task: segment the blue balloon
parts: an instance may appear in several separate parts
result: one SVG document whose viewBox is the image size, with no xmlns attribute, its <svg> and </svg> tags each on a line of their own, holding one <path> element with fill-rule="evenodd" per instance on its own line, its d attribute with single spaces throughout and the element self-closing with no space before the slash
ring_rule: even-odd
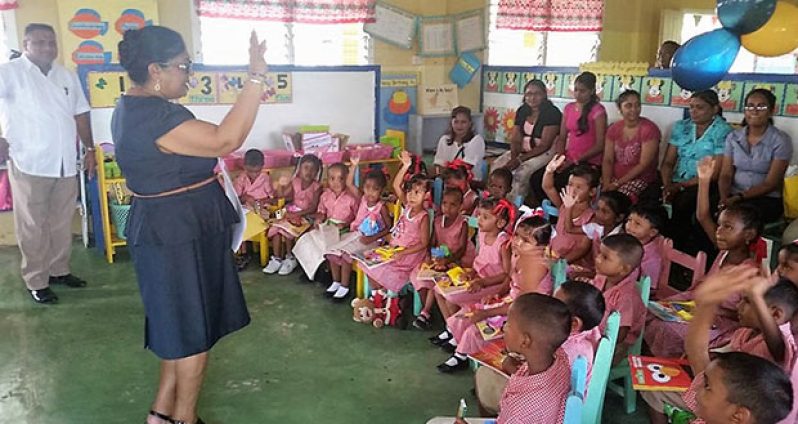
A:
<svg viewBox="0 0 798 424">
<path fill-rule="evenodd" d="M 732 65 L 741 46 L 740 37 L 725 29 L 718 29 L 713 31 L 696 36 L 688 41 L 676 51 L 672 64 L 672 75 L 675 82 L 682 88 L 693 91 L 697 91 L 711 88 L 724 77 Z"/>
<path fill-rule="evenodd" d="M 775 11 L 777 0 L 717 0 L 717 15 L 723 27 L 739 35 L 747 34 L 755 31 L 768 22 Z"/>
</svg>

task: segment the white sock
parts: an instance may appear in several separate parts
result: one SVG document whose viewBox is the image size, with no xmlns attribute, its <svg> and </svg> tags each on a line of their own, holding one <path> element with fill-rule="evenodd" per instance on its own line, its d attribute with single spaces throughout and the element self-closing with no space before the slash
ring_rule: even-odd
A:
<svg viewBox="0 0 798 424">
<path fill-rule="evenodd" d="M 349 289 L 348 287 L 340 286 L 337 290 L 335 294 L 334 293 L 333 298 L 340 299 L 345 297 L 349 293 Z"/>
<path fill-rule="evenodd" d="M 460 355 L 462 354 L 455 353 L 454 355 L 450 357 L 446 362 L 445 360 L 445 364 L 449 366 L 456 366 L 467 358 L 465 355 Z"/>
<path fill-rule="evenodd" d="M 455 340 L 453 336 L 451 339 L 449 339 L 447 343 L 455 347 L 458 345 L 456 340 Z"/>
<path fill-rule="evenodd" d="M 456 352 L 455 351 L 454 356 L 457 358 L 461 360 L 463 360 L 467 359 L 467 355 L 466 355 Z"/>
<path fill-rule="evenodd" d="M 333 293 L 337 291 L 341 286 L 340 282 L 334 281 L 326 290 L 327 293 Z"/>
</svg>

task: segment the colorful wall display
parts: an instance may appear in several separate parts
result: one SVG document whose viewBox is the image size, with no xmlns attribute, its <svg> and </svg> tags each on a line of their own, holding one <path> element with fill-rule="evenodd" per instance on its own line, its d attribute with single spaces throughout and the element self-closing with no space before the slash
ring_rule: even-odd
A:
<svg viewBox="0 0 798 424">
<path fill-rule="evenodd" d="M 418 93 L 419 77 L 419 73 L 390 73 L 386 72 L 381 74 L 379 115 L 380 117 L 378 130 L 380 134 L 384 134 L 389 130 L 397 130 L 407 133 L 409 128 L 409 116 L 416 113 Z"/>
<path fill-rule="evenodd" d="M 105 0 L 101 2 L 88 2 L 84 0 L 58 0 L 58 5 L 60 24 L 60 48 L 65 58 L 65 66 L 72 69 L 80 65 L 118 63 L 117 46 L 126 30 L 139 28 L 157 23 L 157 0 Z"/>
</svg>

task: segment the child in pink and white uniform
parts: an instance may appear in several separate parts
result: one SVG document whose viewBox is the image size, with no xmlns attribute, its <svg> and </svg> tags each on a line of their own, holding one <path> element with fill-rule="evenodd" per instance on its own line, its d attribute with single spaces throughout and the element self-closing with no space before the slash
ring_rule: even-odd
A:
<svg viewBox="0 0 798 424">
<path fill-rule="evenodd" d="M 471 165 L 459 159 L 446 163 L 441 173 L 441 177 L 443 181 L 445 189 L 450 188 L 458 188 L 463 194 L 463 200 L 461 206 L 461 213 L 468 216 L 473 214 L 476 207 L 479 195 L 473 190 L 472 191 L 470 184 L 473 178 L 472 169 Z"/>
<path fill-rule="evenodd" d="M 412 163 L 412 156 L 405 150 L 401 155 L 402 167 L 395 177 L 393 185 L 396 193 L 404 207 L 399 220 L 392 230 L 389 245 L 393 247 L 400 247 L 404 249 L 397 252 L 391 261 L 364 271 L 373 287 L 377 289 L 383 289 L 398 293 L 408 283 L 411 272 L 426 259 L 429 250 L 430 234 L 430 222 L 428 213 L 424 206 L 425 199 L 429 190 L 429 179 L 424 175 L 415 175 L 403 184 L 404 178 Z"/>
<path fill-rule="evenodd" d="M 643 258 L 641 264 L 641 273 L 651 278 L 651 288 L 650 299 L 658 299 L 657 291 L 662 269 L 663 244 L 665 239 L 660 235 L 667 221 L 667 214 L 663 207 L 659 205 L 653 206 L 639 204 L 632 208 L 625 226 L 626 233 L 632 235 L 640 241 L 644 249 Z"/>
<path fill-rule="evenodd" d="M 576 281 L 565 281 L 554 294 L 554 297 L 564 302 L 568 307 L 572 317 L 570 335 L 562 347 L 568 356 L 569 360 L 572 366 L 577 357 L 582 356 L 587 360 L 587 383 L 590 379 L 595 353 L 602 335 L 600 326 L 606 309 L 604 297 L 596 287 L 590 284 Z"/>
<path fill-rule="evenodd" d="M 350 233 L 343 235 L 339 243 L 331 247 L 325 256 L 328 262 L 333 279 L 331 284 L 324 293 L 335 302 L 342 302 L 349 293 L 350 280 L 353 263 L 352 255 L 361 253 L 378 246 L 380 240 L 389 234 L 391 218 L 386 204 L 380 199 L 387 183 L 385 175 L 381 171 L 373 170 L 368 172 L 362 180 L 362 191 L 354 184 L 354 176 L 359 164 L 359 158 L 353 157 L 350 163 L 350 170 L 347 180 L 347 188 L 349 192 L 361 198 L 355 217 L 350 226 Z"/>
<path fill-rule="evenodd" d="M 281 177 L 277 193 L 279 197 L 285 198 L 287 206 L 285 219 L 292 223 L 297 224 L 308 221 L 311 215 L 316 213 L 322 189 L 319 181 L 321 170 L 321 163 L 318 157 L 311 155 L 304 155 L 298 163 L 296 173 L 293 178 Z M 281 275 L 288 275 L 295 269 L 298 263 L 291 253 L 295 236 L 272 225 L 267 232 L 273 253 L 269 262 L 262 271 L 267 274 L 279 273 Z"/>
<path fill-rule="evenodd" d="M 457 265 L 467 269 L 472 266 L 475 256 L 475 246 L 468 238 L 468 225 L 467 218 L 461 214 L 463 194 L 459 188 L 450 187 L 445 190 L 442 197 L 440 210 L 433 222 L 433 237 L 431 245 L 435 247 L 446 246 L 449 252 L 448 256 L 425 261 L 411 273 L 410 280 L 414 288 L 420 295 L 424 306 L 412 325 L 417 328 L 425 330 L 430 328 L 430 312 L 436 301 L 435 294 L 431 291 L 434 287 L 434 282 L 430 280 L 423 280 L 418 278 L 418 273 L 423 266 L 433 266 L 437 269 L 446 270 L 452 265 Z"/>
<path fill-rule="evenodd" d="M 273 200 L 275 193 L 271 183 L 271 179 L 268 173 L 263 173 L 264 161 L 264 155 L 260 150 L 254 149 L 250 149 L 245 153 L 244 160 L 244 172 L 241 172 L 234 181 L 234 188 L 242 204 L 251 209 L 255 209 L 256 203 L 264 204 Z"/>
</svg>

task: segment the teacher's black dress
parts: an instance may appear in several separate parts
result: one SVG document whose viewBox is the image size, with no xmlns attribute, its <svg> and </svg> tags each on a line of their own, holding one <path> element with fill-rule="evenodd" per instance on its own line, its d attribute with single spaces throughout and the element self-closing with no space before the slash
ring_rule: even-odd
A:
<svg viewBox="0 0 798 424">
<path fill-rule="evenodd" d="M 250 320 L 231 249 L 232 225 L 239 220 L 220 184 L 213 182 L 200 188 L 179 194 L 155 198 L 134 197 L 126 229 L 127 242 L 133 261 L 145 310 L 145 346 L 162 359 L 177 359 L 207 351 L 222 337 L 247 325 Z M 111 126 L 117 161 L 131 191 L 143 195 L 155 195 L 203 181 L 212 176 L 217 159 L 168 154 L 157 149 L 156 140 L 183 122 L 196 118 L 188 109 L 158 97 L 123 96 L 118 102 L 114 111 Z"/>
</svg>

